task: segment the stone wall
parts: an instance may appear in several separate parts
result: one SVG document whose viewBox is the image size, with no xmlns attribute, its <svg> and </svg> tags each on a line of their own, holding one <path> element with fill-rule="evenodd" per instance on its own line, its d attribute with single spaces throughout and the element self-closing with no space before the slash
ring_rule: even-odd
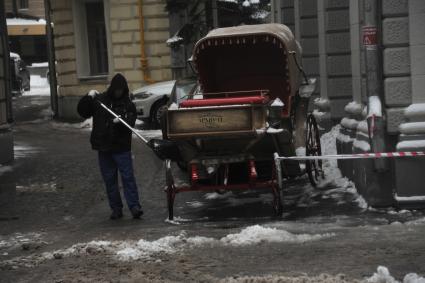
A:
<svg viewBox="0 0 425 283">
<path fill-rule="evenodd" d="M 7 106 L 9 105 L 10 93 L 7 82 L 7 72 L 9 68 L 7 51 L 6 24 L 4 15 L 4 11 L 3 2 L 0 5 L 0 164 L 11 162 L 13 159 L 13 138 L 11 128 L 9 123 L 10 113 L 8 112 L 12 110 Z"/>
<path fill-rule="evenodd" d="M 108 35 L 110 39 L 109 48 L 109 63 L 110 71 L 108 77 L 100 78 L 81 77 L 78 73 L 78 59 L 76 47 L 77 42 L 75 27 L 72 1 L 59 0 L 52 2 L 54 29 L 59 91 L 59 117 L 66 119 L 79 119 L 76 110 L 76 105 L 80 97 L 92 89 L 102 91 L 107 88 L 110 77 L 117 72 L 123 73 L 127 78 L 131 91 L 146 84 L 141 66 L 141 48 L 138 0 L 109 0 L 109 14 L 105 14 Z M 165 10 L 165 0 L 145 0 L 143 7 L 143 11 L 145 30 L 145 47 L 149 68 L 146 75 L 153 80 L 158 81 L 169 80 L 171 76 L 170 65 L 170 52 L 165 42 L 169 37 L 169 25 L 168 16 Z"/>
<path fill-rule="evenodd" d="M 398 126 L 404 121 L 403 111 L 405 107 L 411 104 L 412 100 L 411 89 L 410 66 L 409 33 L 408 0 L 384 0 L 382 12 L 383 19 L 382 23 L 383 41 L 383 58 L 384 86 L 385 104 L 387 108 L 387 131 L 391 134 L 399 134 Z"/>
</svg>

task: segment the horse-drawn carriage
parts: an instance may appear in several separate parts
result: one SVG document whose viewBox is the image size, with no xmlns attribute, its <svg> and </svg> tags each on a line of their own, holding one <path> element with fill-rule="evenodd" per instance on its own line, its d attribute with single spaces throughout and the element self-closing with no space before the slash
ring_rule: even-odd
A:
<svg viewBox="0 0 425 283">
<path fill-rule="evenodd" d="M 283 156 L 294 156 L 298 148 L 305 148 L 306 155 L 321 155 L 318 129 L 313 115 L 307 113 L 309 97 L 314 90 L 314 81 L 308 81 L 300 66 L 301 58 L 301 50 L 292 33 L 286 26 L 278 24 L 265 24 L 215 29 L 194 46 L 193 57 L 194 67 L 198 73 L 199 87 L 197 91 L 171 105 L 168 110 L 163 125 L 163 138 L 173 143 L 179 152 L 166 159 L 166 189 L 169 213 L 169 218 L 173 219 L 173 204 L 177 193 L 192 191 L 217 191 L 259 189 L 271 190 L 274 196 L 273 207 L 276 214 L 282 214 L 281 193 L 276 175 L 276 169 L 282 170 L 285 176 L 289 178 L 307 173 L 313 185 L 321 174 L 321 162 L 307 161 L 303 164 L 297 161 L 288 161 L 280 168 L 276 168 L 273 157 L 275 152 Z M 177 186 L 171 165 L 171 158 L 186 170 L 187 184 Z"/>
</svg>

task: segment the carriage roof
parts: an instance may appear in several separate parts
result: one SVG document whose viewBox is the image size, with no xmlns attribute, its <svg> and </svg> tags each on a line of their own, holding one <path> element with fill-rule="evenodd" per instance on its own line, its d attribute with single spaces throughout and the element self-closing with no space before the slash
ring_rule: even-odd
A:
<svg viewBox="0 0 425 283">
<path fill-rule="evenodd" d="M 228 77 L 233 76 L 237 76 L 238 72 L 243 76 L 246 72 L 247 66 L 243 64 L 248 60 L 252 62 L 259 68 L 258 75 L 261 75 L 261 68 L 275 69 L 276 77 L 287 80 L 290 87 L 290 95 L 294 95 L 298 89 L 299 85 L 299 71 L 296 65 L 295 58 L 290 54 L 295 54 L 299 63 L 301 56 L 301 49 L 292 32 L 287 26 L 280 24 L 261 24 L 259 25 L 248 25 L 215 29 L 211 31 L 203 38 L 196 43 L 193 54 L 193 59 L 199 72 L 200 81 L 206 91 L 211 91 L 209 86 L 213 76 L 222 76 L 223 71 L 228 73 L 233 71 L 233 74 L 227 74 Z M 245 66 L 240 69 L 235 69 L 229 70 L 229 66 L 235 65 L 240 64 Z M 221 64 L 221 68 L 216 68 L 215 73 L 211 68 L 211 64 Z M 261 48 L 260 41 L 270 43 L 268 48 Z M 228 61 L 227 66 L 225 62 L 216 63 L 219 61 Z M 238 51 L 234 51 L 237 45 Z M 232 52 L 232 56 L 226 54 Z"/>
</svg>

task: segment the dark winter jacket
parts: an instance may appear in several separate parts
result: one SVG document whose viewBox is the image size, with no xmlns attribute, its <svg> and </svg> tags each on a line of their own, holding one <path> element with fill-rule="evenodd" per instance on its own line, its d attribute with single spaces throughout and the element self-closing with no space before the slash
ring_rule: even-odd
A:
<svg viewBox="0 0 425 283">
<path fill-rule="evenodd" d="M 121 123 L 113 123 L 114 117 L 103 108 L 99 103 L 100 101 L 117 114 L 131 126 L 134 127 L 137 116 L 136 108 L 130 97 L 127 81 L 121 74 L 117 74 L 113 78 L 109 87 L 104 93 L 97 95 L 94 99 L 87 95 L 81 98 L 78 105 L 78 113 L 85 119 L 93 117 L 93 127 L 90 140 L 93 149 L 101 151 L 122 152 L 131 151 L 132 132 Z M 120 99 L 114 99 L 114 93 L 116 89 L 123 89 L 124 93 Z"/>
</svg>

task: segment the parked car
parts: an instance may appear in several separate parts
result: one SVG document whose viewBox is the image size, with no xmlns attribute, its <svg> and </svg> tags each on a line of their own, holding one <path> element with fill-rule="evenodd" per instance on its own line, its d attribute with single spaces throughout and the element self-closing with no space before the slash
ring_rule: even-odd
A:
<svg viewBox="0 0 425 283">
<path fill-rule="evenodd" d="M 11 80 L 12 94 L 16 95 L 20 95 L 25 91 L 30 91 L 30 74 L 25 63 L 18 54 L 11 52 L 10 55 L 10 70 Z"/>
<path fill-rule="evenodd" d="M 151 84 L 143 87 L 133 91 L 134 100 L 132 101 L 135 103 L 138 115 L 138 118 L 146 122 L 159 126 L 162 114 L 166 110 L 169 99 L 176 81 L 174 80 Z"/>
</svg>

